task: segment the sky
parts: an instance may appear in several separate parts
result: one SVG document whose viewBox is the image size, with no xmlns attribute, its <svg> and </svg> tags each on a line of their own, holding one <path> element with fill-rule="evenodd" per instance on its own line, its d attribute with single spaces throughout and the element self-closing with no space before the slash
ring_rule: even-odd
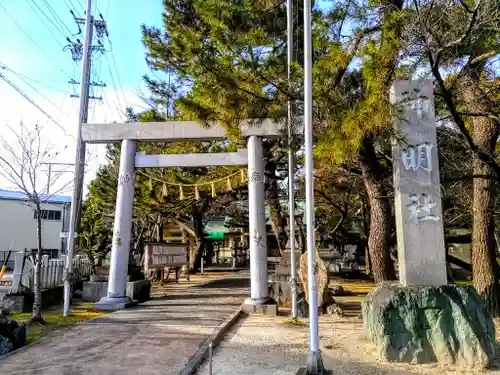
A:
<svg viewBox="0 0 500 375">
<path fill-rule="evenodd" d="M 0 0 L 0 73 L 16 87 L 16 89 L 0 78 L 0 137 L 14 144 L 20 121 L 28 128 L 41 127 L 44 146 L 50 146 L 57 155 L 53 161 L 61 163 L 74 163 L 79 100 L 70 96 L 79 92 L 79 86 L 68 81 L 80 82 L 81 61 L 73 61 L 69 42 L 83 41 L 83 33 L 78 34 L 79 28 L 71 12 L 77 17 L 84 17 L 85 0 Z M 94 87 L 90 94 L 103 100 L 90 100 L 88 123 L 104 123 L 124 120 L 123 109 L 130 106 L 138 111 L 147 107 L 140 98 L 140 92 L 148 94 L 141 77 L 149 72 L 145 59 L 145 49 L 142 44 L 140 28 L 141 24 L 161 27 L 163 7 L 161 0 L 93 0 L 92 14 L 99 21 L 101 13 L 107 24 L 109 38 L 102 38 L 106 53 L 93 53 L 91 81 L 107 84 L 105 88 Z M 85 193 L 89 183 L 95 175 L 99 166 L 105 162 L 105 146 L 89 145 L 85 178 Z M 51 192 L 71 195 L 74 166 L 53 166 L 52 176 L 59 174 L 58 182 Z M 44 186 L 48 183 L 47 170 L 43 168 L 38 175 L 37 184 Z M 0 188 L 16 188 L 0 177 Z M 329 1 L 318 1 L 318 7 L 327 8 Z M 6 156 L 5 149 L 0 148 L 0 155 Z M 94 32 L 94 45 L 98 42 Z"/>
<path fill-rule="evenodd" d="M 75 43 L 79 38 L 83 43 L 83 34 L 75 35 L 79 30 L 71 11 L 78 17 L 83 17 L 85 0 L 1 0 L 0 8 L 0 73 L 45 112 L 47 116 L 6 82 L 0 78 L 0 136 L 13 143 L 21 121 L 28 127 L 34 127 L 37 123 L 42 129 L 43 142 L 59 152 L 54 161 L 62 163 L 74 163 L 79 99 L 69 96 L 78 93 L 79 86 L 67 83 L 72 80 L 80 82 L 81 62 L 73 62 L 66 37 Z M 147 107 L 140 98 L 140 92 L 147 93 L 141 77 L 150 72 L 145 61 L 145 50 L 142 44 L 140 28 L 141 24 L 161 27 L 163 7 L 161 0 L 93 0 L 92 14 L 99 20 L 101 14 L 107 23 L 109 38 L 102 39 L 107 53 L 94 53 L 91 80 L 98 83 L 106 83 L 106 88 L 94 88 L 91 94 L 103 100 L 91 100 L 88 123 L 124 121 L 123 110 L 128 106 L 140 110 Z M 99 165 L 105 161 L 105 146 L 90 145 L 87 158 L 86 185 L 94 177 Z M 65 171 L 59 178 L 60 185 L 53 188 L 57 190 L 66 187 L 60 192 L 70 196 L 73 166 L 54 166 L 52 171 Z M 39 176 L 39 184 L 45 184 L 48 180 L 44 169 Z M 0 188 L 14 188 L 9 184 L 0 178 Z M 4 150 L 0 149 L 0 153 L 5 157 Z"/>
</svg>

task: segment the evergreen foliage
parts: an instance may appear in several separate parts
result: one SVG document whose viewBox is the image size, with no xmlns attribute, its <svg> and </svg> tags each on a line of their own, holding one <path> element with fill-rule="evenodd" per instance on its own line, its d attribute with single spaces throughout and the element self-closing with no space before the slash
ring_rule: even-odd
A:
<svg viewBox="0 0 500 375">
<path fill-rule="evenodd" d="M 498 209 L 496 187 L 500 174 L 497 152 L 497 140 L 500 131 L 498 61 L 499 54 L 500 6 L 496 0 L 449 1 L 445 0 L 337 0 L 313 9 L 313 100 L 317 223 L 321 232 L 330 234 L 338 246 L 350 240 L 349 229 L 362 218 L 365 233 L 359 241 L 368 248 L 372 274 L 377 282 L 395 277 L 389 254 L 396 244 L 393 220 L 391 138 L 393 109 L 389 102 L 389 89 L 395 79 L 434 78 L 436 85 L 436 110 L 440 119 L 438 133 L 445 228 L 447 233 L 457 228 L 472 228 L 474 281 L 481 295 L 488 300 L 490 311 L 500 311 L 499 272 L 491 260 L 495 257 L 491 231 Z M 240 119 L 286 118 L 288 100 L 293 102 L 294 114 L 293 124 L 299 123 L 302 112 L 303 48 L 302 1 L 294 12 L 294 56 L 291 81 L 287 81 L 286 40 L 286 2 L 278 0 L 163 0 L 165 10 L 162 28 L 142 26 L 142 35 L 149 65 L 153 71 L 165 73 L 165 79 L 145 77 L 154 109 L 139 116 L 131 114 L 131 119 L 141 121 L 172 119 L 219 121 L 229 130 L 231 142 L 144 144 L 138 148 L 149 153 L 209 152 L 234 150 L 244 145 L 237 130 Z M 212 168 L 182 169 L 170 168 L 137 175 L 135 218 L 151 237 L 162 221 L 181 218 L 199 223 L 203 217 L 223 213 L 226 206 L 232 217 L 232 225 L 246 225 L 246 188 L 241 186 L 212 198 L 209 189 L 201 191 L 201 199 L 179 200 L 175 189 L 164 194 L 164 182 L 198 183 L 227 175 L 232 168 Z M 288 142 L 265 140 L 267 205 L 276 237 L 283 242 L 286 194 L 281 183 L 285 179 Z M 97 215 L 94 223 L 106 223 L 113 210 L 118 147 L 109 147 L 110 163 L 102 169 L 91 190 L 88 207 L 102 207 L 102 216 Z M 296 179 L 301 177 L 302 169 L 300 154 Z M 302 138 L 297 134 L 292 145 L 298 147 Z M 203 243 L 203 235 L 197 230 L 197 244 Z"/>
</svg>

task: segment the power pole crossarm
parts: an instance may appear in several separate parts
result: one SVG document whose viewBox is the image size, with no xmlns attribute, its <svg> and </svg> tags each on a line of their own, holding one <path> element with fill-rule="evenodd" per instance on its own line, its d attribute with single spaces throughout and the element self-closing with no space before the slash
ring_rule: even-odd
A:
<svg viewBox="0 0 500 375">
<path fill-rule="evenodd" d="M 48 172 L 47 187 L 46 194 L 48 195 L 50 194 L 50 190 L 52 173 L 52 167 L 53 165 L 70 166 L 74 166 L 74 163 L 65 163 L 51 162 L 47 162 L 45 163 L 41 163 L 44 165 L 48 165 Z M 63 173 L 68 172 L 70 171 L 58 171 L 55 173 Z"/>
</svg>

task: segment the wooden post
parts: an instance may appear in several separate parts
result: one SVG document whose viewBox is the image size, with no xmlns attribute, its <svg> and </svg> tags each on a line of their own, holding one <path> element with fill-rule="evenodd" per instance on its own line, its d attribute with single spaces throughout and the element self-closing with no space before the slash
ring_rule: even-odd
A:
<svg viewBox="0 0 500 375">
<path fill-rule="evenodd" d="M 77 280 L 81 280 L 82 278 L 82 268 L 81 255 L 77 255 L 76 257 L 75 255 L 76 272 L 75 271 Z"/>
<path fill-rule="evenodd" d="M 21 252 L 16 252 L 14 256 L 14 266 L 13 279 L 12 284 L 11 293 L 15 294 L 20 292 L 21 290 L 21 285 L 23 281 L 22 278 L 23 274 L 23 270 L 25 263 L 25 255 L 24 251 L 19 251 Z"/>
<path fill-rule="evenodd" d="M 55 269 L 54 264 L 55 266 L 55 261 L 54 259 L 50 259 L 48 265 L 48 271 L 47 284 L 49 287 L 53 285 L 54 285 L 55 279 Z"/>
<path fill-rule="evenodd" d="M 49 255 L 46 254 L 42 256 L 41 269 L 41 288 L 47 288 L 49 287 L 48 282 L 48 277 L 49 259 Z"/>
</svg>

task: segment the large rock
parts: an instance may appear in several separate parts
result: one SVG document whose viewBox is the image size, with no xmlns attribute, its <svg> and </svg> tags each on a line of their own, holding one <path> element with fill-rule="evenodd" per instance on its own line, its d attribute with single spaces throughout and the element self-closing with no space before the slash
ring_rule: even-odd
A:
<svg viewBox="0 0 500 375">
<path fill-rule="evenodd" d="M 315 271 L 317 287 L 317 297 L 318 309 L 323 310 L 327 307 L 326 306 L 332 303 L 332 299 L 328 288 L 329 280 L 328 271 L 326 266 L 324 262 L 320 257 L 318 252 L 316 249 L 315 266 Z M 306 299 L 309 304 L 308 285 L 307 260 L 308 252 L 306 252 L 300 257 L 299 272 L 299 276 L 303 286 L 306 295 Z"/>
<path fill-rule="evenodd" d="M 0 356 L 6 355 L 14 349 L 14 346 L 12 341 L 6 337 L 2 336 L 0 336 Z"/>
<path fill-rule="evenodd" d="M 495 329 L 492 319 L 473 287 L 452 285 L 434 286 L 410 286 L 404 287 L 394 284 L 386 284 L 378 287 L 366 296 L 362 308 L 363 318 L 369 339 L 376 344 L 381 360 L 416 363 L 428 363 L 437 362 L 483 368 L 488 367 L 494 355 Z"/>
<path fill-rule="evenodd" d="M 0 355 L 3 355 L 26 344 L 26 329 L 25 325 L 20 325 L 14 320 L 9 319 L 7 315 L 2 311 L 0 314 Z"/>
</svg>

